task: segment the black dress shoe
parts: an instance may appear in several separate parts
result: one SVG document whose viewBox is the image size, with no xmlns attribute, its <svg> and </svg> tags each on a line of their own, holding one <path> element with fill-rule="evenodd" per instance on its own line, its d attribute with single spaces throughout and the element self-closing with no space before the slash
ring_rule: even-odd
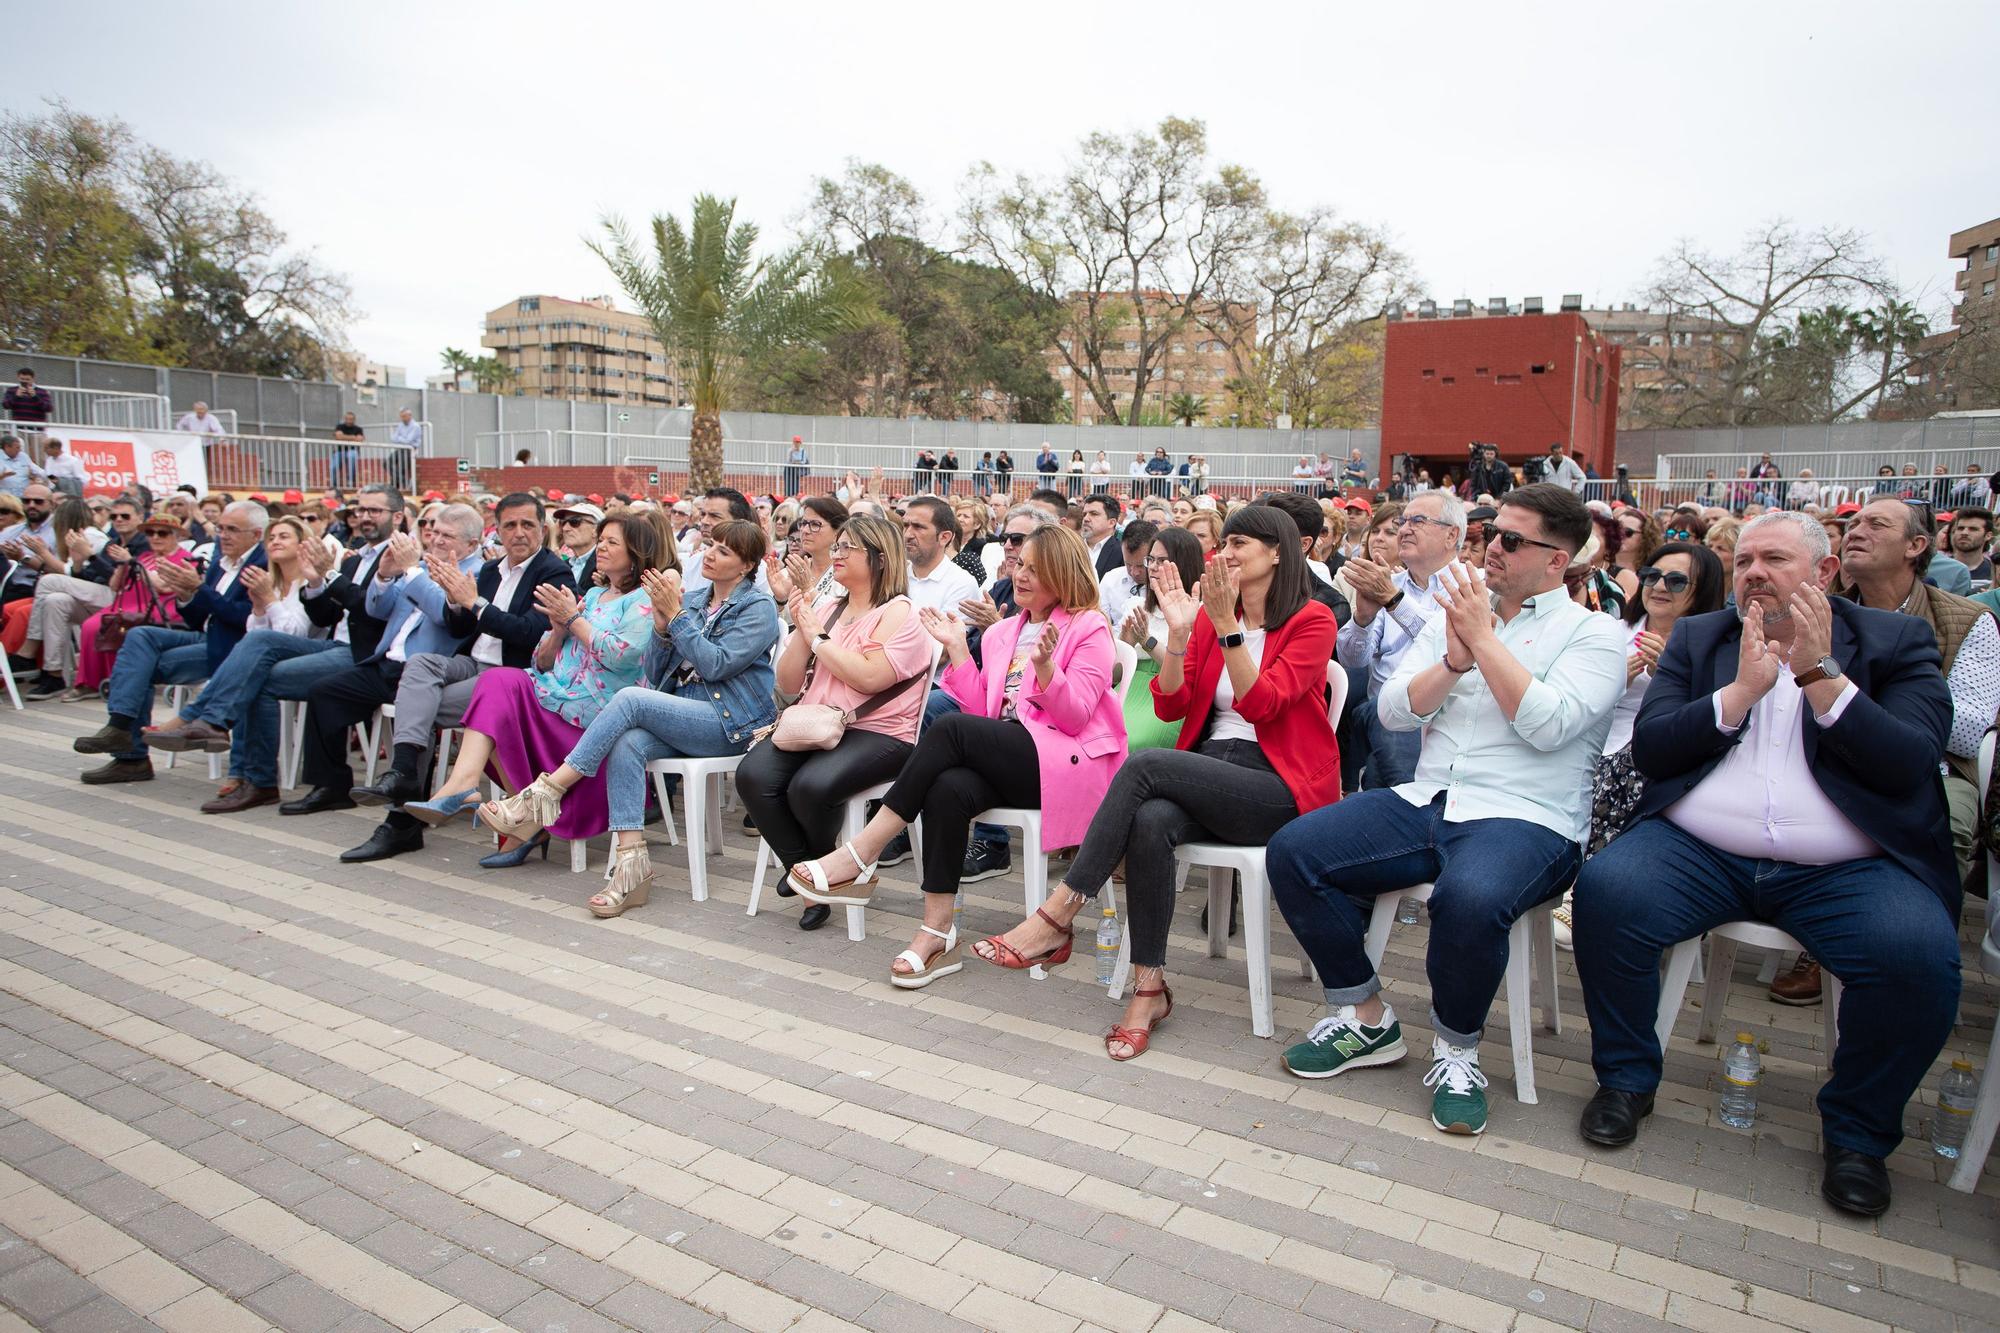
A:
<svg viewBox="0 0 2000 1333">
<path fill-rule="evenodd" d="M 1883 1159 L 1871 1156 L 1856 1150 L 1827 1145 L 1821 1191 L 1827 1202 L 1844 1211 L 1866 1217 L 1877 1217 L 1887 1210 L 1891 1201 L 1890 1177 Z"/>
<path fill-rule="evenodd" d="M 802 911 L 799 922 L 799 929 L 806 931 L 817 930 L 825 924 L 830 915 L 831 908 L 824 904 L 810 904 Z"/>
<path fill-rule="evenodd" d="M 43 701 L 58 697 L 68 688 L 60 676 L 43 673 L 35 682 L 24 691 L 23 696 L 27 701 Z"/>
<path fill-rule="evenodd" d="M 1633 1093 L 1600 1087 L 1584 1109 L 1579 1122 L 1579 1131 L 1585 1140 L 1605 1147 L 1623 1147 L 1632 1143 L 1636 1137 L 1639 1121 L 1654 1112 L 1655 1096 L 1651 1093 Z"/>
<path fill-rule="evenodd" d="M 133 739 L 130 730 L 107 723 L 96 732 L 84 737 L 77 738 L 73 743 L 73 751 L 82 754 L 118 754 L 130 751 L 133 747 Z"/>
<path fill-rule="evenodd" d="M 404 803 L 423 800 L 427 795 L 416 778 L 406 776 L 392 768 L 384 777 L 372 784 L 357 786 L 350 789 L 350 796 L 361 805 L 397 807 Z"/>
<path fill-rule="evenodd" d="M 79 778 L 85 785 L 106 785 L 153 780 L 155 774 L 150 760 L 145 758 L 132 759 L 114 758 L 101 767 L 83 772 Z"/>
<path fill-rule="evenodd" d="M 420 850 L 425 842 L 421 825 L 402 830 L 386 823 L 379 826 L 365 843 L 342 853 L 339 858 L 342 863 L 358 863 L 385 859 L 410 851 Z"/>
<path fill-rule="evenodd" d="M 321 812 L 356 808 L 357 803 L 352 799 L 348 789 L 316 786 L 304 796 L 281 804 L 278 811 L 282 815 L 303 815 Z"/>
</svg>

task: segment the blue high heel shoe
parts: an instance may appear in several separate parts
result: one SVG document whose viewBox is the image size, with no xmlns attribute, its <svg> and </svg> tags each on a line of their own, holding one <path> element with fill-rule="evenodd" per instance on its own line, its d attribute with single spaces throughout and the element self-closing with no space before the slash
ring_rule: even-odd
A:
<svg viewBox="0 0 2000 1333">
<path fill-rule="evenodd" d="M 401 810 L 431 827 L 439 827 L 449 822 L 459 814 L 469 809 L 476 809 L 480 799 L 479 789 L 473 788 L 463 792 L 451 793 L 431 800 L 403 803 Z"/>
<path fill-rule="evenodd" d="M 480 859 L 478 863 L 482 868 L 514 868 L 523 864 L 538 847 L 543 860 L 547 860 L 551 838 L 545 830 L 532 839 L 519 843 L 510 850 L 496 852 Z"/>
</svg>

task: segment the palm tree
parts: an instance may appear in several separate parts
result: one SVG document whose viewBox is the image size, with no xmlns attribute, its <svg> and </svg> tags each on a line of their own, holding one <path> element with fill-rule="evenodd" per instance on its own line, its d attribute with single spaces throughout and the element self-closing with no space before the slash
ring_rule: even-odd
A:
<svg viewBox="0 0 2000 1333">
<path fill-rule="evenodd" d="M 677 365 L 680 383 L 692 392 L 689 455 L 691 487 L 700 490 L 720 483 L 723 461 L 721 415 L 746 367 L 781 347 L 817 341 L 852 321 L 858 300 L 850 286 L 824 268 L 819 251 L 800 245 L 760 260 L 753 259 L 758 230 L 753 223 L 734 223 L 735 201 L 701 194 L 695 198 L 688 227 L 671 215 L 656 215 L 652 223 L 652 256 L 641 255 L 637 240 L 618 217 L 604 219 L 605 242 L 587 242 L 615 275 L 629 300 L 643 313 Z"/>
<path fill-rule="evenodd" d="M 442 360 L 451 373 L 453 390 L 458 388 L 464 375 L 472 371 L 476 363 L 476 359 L 460 349 L 448 347 L 443 351 Z"/>
<path fill-rule="evenodd" d="M 1911 304 L 1890 297 L 1880 310 L 1868 310 L 1849 316 L 1850 328 L 1864 351 L 1881 354 L 1881 371 L 1871 415 L 1878 416 L 1891 379 L 1894 359 L 1899 351 L 1916 346 L 1928 333 L 1928 320 Z"/>
<path fill-rule="evenodd" d="M 1201 396 L 1183 392 L 1172 396 L 1167 400 L 1166 407 L 1168 417 L 1184 426 L 1192 426 L 1205 415 L 1205 401 Z"/>
<path fill-rule="evenodd" d="M 483 392 L 501 392 L 510 383 L 519 377 L 519 371 L 506 365 L 496 357 L 487 356 L 471 360 L 466 368 L 473 377 L 477 388 Z"/>
</svg>

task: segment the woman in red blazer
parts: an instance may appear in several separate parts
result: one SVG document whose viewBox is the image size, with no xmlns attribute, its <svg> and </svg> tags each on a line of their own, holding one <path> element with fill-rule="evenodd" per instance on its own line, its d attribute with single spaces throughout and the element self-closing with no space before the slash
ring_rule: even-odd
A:
<svg viewBox="0 0 2000 1333">
<path fill-rule="evenodd" d="M 1146 1050 L 1152 1029 L 1172 1011 L 1163 971 L 1174 896 L 1174 847 L 1191 840 L 1258 846 L 1291 820 L 1339 798 L 1339 755 L 1324 696 L 1327 668 L 1338 628 L 1331 612 L 1310 598 L 1298 527 L 1282 510 L 1254 504 L 1232 514 L 1194 596 L 1171 567 L 1154 570 L 1153 587 L 1168 625 L 1165 661 L 1151 687 L 1158 716 L 1183 722 L 1175 750 L 1141 750 L 1123 766 L 1092 820 L 1060 893 L 1013 931 L 975 944 L 978 955 L 1007 968 L 1024 968 L 1067 952 L 1075 917 L 1096 895 L 1122 856 L 1126 870 L 1126 908 L 1137 987 L 1121 1021 L 1106 1037 L 1107 1052 L 1114 1060 L 1128 1060 Z"/>
</svg>

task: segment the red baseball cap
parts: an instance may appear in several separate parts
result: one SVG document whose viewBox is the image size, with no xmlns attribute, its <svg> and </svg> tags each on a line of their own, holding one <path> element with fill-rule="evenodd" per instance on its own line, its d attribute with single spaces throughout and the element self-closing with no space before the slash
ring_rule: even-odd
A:
<svg viewBox="0 0 2000 1333">
<path fill-rule="evenodd" d="M 284 492 L 282 498 L 283 503 L 295 505 L 301 504 L 305 501 L 302 492 L 296 489 L 289 489 Z"/>
<path fill-rule="evenodd" d="M 442 501 L 447 497 L 441 492 L 436 490 L 426 491 L 422 498 L 426 502 L 431 502 Z"/>
<path fill-rule="evenodd" d="M 343 507 L 341 502 L 332 496 L 327 496 L 322 499 L 321 504 L 326 508 L 330 510 L 337 510 Z"/>
<path fill-rule="evenodd" d="M 1350 509 L 1358 509 L 1365 513 L 1372 514 L 1373 507 L 1370 501 L 1361 496 L 1354 496 L 1345 500 L 1342 507 Z"/>
<path fill-rule="evenodd" d="M 1859 503 L 1848 502 L 1837 506 L 1834 512 L 1835 517 L 1842 518 L 1851 516 L 1859 512 L 1862 507 Z"/>
<path fill-rule="evenodd" d="M 602 506 L 605 498 L 600 494 L 596 493 L 591 493 L 585 497 L 590 504 Z"/>
<path fill-rule="evenodd" d="M 248 498 L 250 501 L 262 504 L 269 504 L 268 497 L 262 493 L 253 493 Z"/>
</svg>

